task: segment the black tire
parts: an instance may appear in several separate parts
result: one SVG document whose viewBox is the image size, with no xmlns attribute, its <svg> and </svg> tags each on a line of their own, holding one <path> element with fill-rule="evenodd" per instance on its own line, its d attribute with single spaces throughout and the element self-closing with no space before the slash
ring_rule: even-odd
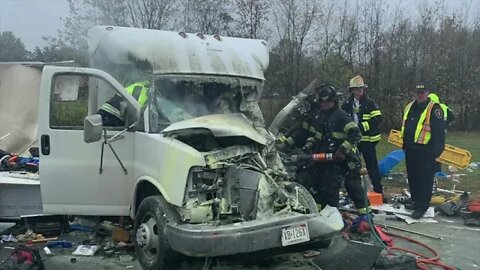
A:
<svg viewBox="0 0 480 270">
<path fill-rule="evenodd" d="M 296 189 L 298 189 L 298 197 L 299 203 L 307 209 L 308 213 L 318 213 L 319 211 L 317 204 L 311 193 L 303 186 L 301 184 L 294 182 L 290 182 L 286 183 L 285 188 L 289 193 L 295 196 L 296 196 Z"/>
<path fill-rule="evenodd" d="M 135 222 L 135 247 L 138 260 L 145 270 L 173 269 L 177 269 L 178 259 L 180 255 L 171 249 L 165 234 L 165 227 L 167 223 L 177 223 L 179 220 L 179 215 L 167 201 L 161 196 L 151 196 L 144 199 L 141 203 L 137 212 Z"/>
</svg>

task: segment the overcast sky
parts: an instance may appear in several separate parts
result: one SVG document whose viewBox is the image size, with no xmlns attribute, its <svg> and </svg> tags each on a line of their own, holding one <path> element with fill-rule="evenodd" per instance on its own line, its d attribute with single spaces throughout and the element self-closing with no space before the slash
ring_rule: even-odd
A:
<svg viewBox="0 0 480 270">
<path fill-rule="evenodd" d="M 68 4 L 67 0 L 0 0 L 0 31 L 11 31 L 24 42 L 28 50 L 32 49 L 36 46 L 42 46 L 46 44 L 41 38 L 45 36 L 57 36 L 57 30 L 61 28 L 63 24 L 60 18 L 69 16 L 68 8 Z M 395 7 L 400 2 L 402 7 L 410 8 L 412 16 L 416 16 L 415 15 L 419 2 L 424 1 L 431 3 L 439 1 L 437 0 L 390 0 L 386 2 Z M 467 3 L 473 1 L 473 9 L 477 10 L 480 5 L 480 0 L 444 0 L 451 9 L 456 9 L 463 6 Z"/>
<path fill-rule="evenodd" d="M 38 45 L 46 45 L 42 38 L 44 36 L 57 36 L 57 30 L 63 26 L 60 17 L 67 17 L 69 13 L 67 0 L 0 0 L 0 31 L 11 31 L 24 42 L 29 51 Z"/>
</svg>

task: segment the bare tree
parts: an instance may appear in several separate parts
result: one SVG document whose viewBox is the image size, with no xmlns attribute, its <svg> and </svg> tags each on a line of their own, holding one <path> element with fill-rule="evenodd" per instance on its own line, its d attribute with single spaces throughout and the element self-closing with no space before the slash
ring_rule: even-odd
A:
<svg viewBox="0 0 480 270">
<path fill-rule="evenodd" d="M 237 0 L 235 3 L 239 18 L 239 27 L 240 35 L 245 37 L 252 38 L 260 38 L 261 33 L 261 29 L 266 23 L 268 19 L 269 3 L 267 0 Z"/>
</svg>

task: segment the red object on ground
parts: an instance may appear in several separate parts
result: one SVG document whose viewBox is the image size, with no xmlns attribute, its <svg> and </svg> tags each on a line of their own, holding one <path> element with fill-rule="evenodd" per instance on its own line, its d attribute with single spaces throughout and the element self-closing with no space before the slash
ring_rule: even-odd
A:
<svg viewBox="0 0 480 270">
<path fill-rule="evenodd" d="M 404 236 L 388 232 L 382 232 L 387 235 L 397 237 L 419 245 L 425 248 L 431 252 L 435 257 L 429 257 L 425 255 L 412 250 L 396 247 L 389 247 L 389 251 L 393 254 L 391 251 L 396 250 L 415 255 L 421 258 L 417 258 L 417 265 L 418 269 L 427 270 L 432 269 L 427 266 L 432 265 L 440 267 L 447 270 L 457 270 L 457 268 L 447 265 L 441 262 L 439 254 L 432 248 L 423 243 L 413 239 L 409 237 Z"/>
<path fill-rule="evenodd" d="M 468 211 L 473 212 L 480 212 L 480 200 L 474 200 L 470 201 L 467 205 L 467 207 Z"/>
<path fill-rule="evenodd" d="M 367 192 L 367 195 L 370 202 L 370 205 L 374 206 L 377 205 L 383 205 L 383 198 L 382 194 L 374 192 Z"/>
<path fill-rule="evenodd" d="M 374 225 L 376 232 L 383 242 L 389 247 L 393 247 L 394 242 L 393 238 L 392 238 L 385 234 L 383 230 L 382 230 L 380 226 L 376 225 Z"/>
</svg>

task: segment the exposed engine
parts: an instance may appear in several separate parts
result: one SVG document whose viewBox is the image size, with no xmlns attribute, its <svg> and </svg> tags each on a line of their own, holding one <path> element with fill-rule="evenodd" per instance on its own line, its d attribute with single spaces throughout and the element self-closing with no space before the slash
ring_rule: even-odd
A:
<svg viewBox="0 0 480 270">
<path fill-rule="evenodd" d="M 286 175 L 276 170 L 269 168 L 261 154 L 261 146 L 244 137 L 227 137 L 219 138 L 214 136 L 208 130 L 198 131 L 175 135 L 175 138 L 190 145 L 203 153 L 207 163 L 207 167 L 198 167 L 192 168 L 187 184 L 184 207 L 179 208 L 180 215 L 185 222 L 196 223 L 215 222 L 219 224 L 225 224 L 256 219 L 260 219 L 274 215 L 294 211 L 304 213 L 309 211 L 299 201 L 298 191 L 286 188 Z"/>
</svg>

